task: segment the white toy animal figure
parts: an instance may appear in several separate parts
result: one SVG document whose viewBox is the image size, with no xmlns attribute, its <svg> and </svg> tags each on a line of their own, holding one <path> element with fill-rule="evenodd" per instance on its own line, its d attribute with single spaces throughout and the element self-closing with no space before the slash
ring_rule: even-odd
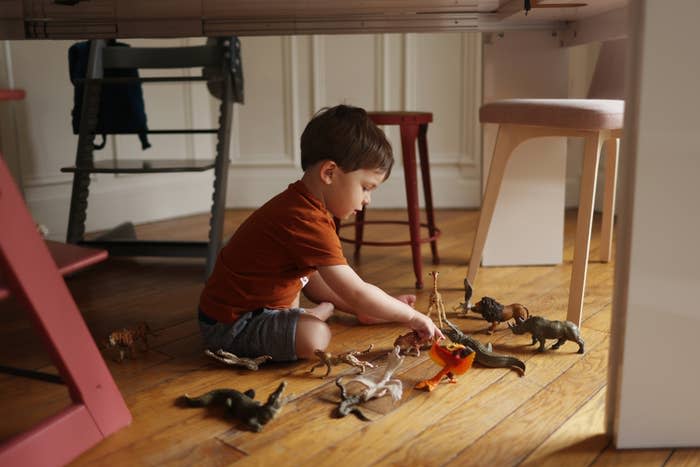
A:
<svg viewBox="0 0 700 467">
<path fill-rule="evenodd" d="M 389 354 L 386 366 L 381 376 L 373 375 L 358 375 L 348 381 L 351 382 L 356 382 L 366 386 L 361 392 L 352 396 L 348 396 L 345 386 L 341 382 L 342 377 L 336 378 L 336 385 L 341 389 L 341 402 L 338 408 L 338 416 L 343 417 L 352 412 L 359 418 L 365 421 L 370 421 L 361 411 L 358 405 L 371 399 L 382 397 L 388 393 L 394 401 L 400 400 L 402 396 L 402 384 L 400 380 L 396 378 L 392 378 L 393 374 L 403 362 L 404 358 L 400 354 L 400 350 L 399 346 L 395 346 L 393 351 Z"/>
</svg>

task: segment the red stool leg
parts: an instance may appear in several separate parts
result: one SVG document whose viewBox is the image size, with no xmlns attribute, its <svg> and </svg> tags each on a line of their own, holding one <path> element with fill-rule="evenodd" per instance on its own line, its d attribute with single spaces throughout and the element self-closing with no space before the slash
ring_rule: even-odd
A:
<svg viewBox="0 0 700 467">
<path fill-rule="evenodd" d="M 366 206 L 363 206 L 362 211 L 358 212 L 355 217 L 355 249 L 354 253 L 355 259 L 359 259 L 360 250 L 363 240 L 364 223 L 365 219 Z"/>
<path fill-rule="evenodd" d="M 415 152 L 416 141 L 418 134 L 418 125 L 414 124 L 401 124 L 400 127 L 404 173 L 407 201 L 407 208 L 409 220 L 409 225 L 413 265 L 416 278 L 416 289 L 423 289 L 422 267 L 420 235 L 420 218 L 417 183 L 417 172 Z"/>
<path fill-rule="evenodd" d="M 421 124 L 419 127 L 418 140 L 419 154 L 422 177 L 425 206 L 430 237 L 433 238 L 430 243 L 433 261 L 433 264 L 439 264 L 439 257 L 437 249 L 437 240 L 435 239 L 436 231 L 433 206 L 431 182 L 427 142 L 427 134 L 428 124 Z"/>
</svg>

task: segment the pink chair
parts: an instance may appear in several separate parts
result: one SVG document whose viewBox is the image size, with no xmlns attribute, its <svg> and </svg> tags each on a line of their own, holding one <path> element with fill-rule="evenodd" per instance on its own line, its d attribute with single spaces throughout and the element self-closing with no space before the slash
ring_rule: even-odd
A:
<svg viewBox="0 0 700 467">
<path fill-rule="evenodd" d="M 61 276 L 61 271 L 68 273 L 107 258 L 107 252 L 51 242 L 49 248 L 40 236 L 4 161 L 0 155 L 0 264 L 0 299 L 12 294 L 28 311 L 36 328 L 42 336 L 60 376 L 25 370 L 8 369 L 12 373 L 52 382 L 61 382 L 67 385 L 73 403 L 62 411 L 48 418 L 29 430 L 4 441 L 0 446 L 0 466 L 64 465 L 103 439 L 131 422 L 131 415 Z M 55 252 L 56 260 L 52 258 L 50 251 Z"/>
<path fill-rule="evenodd" d="M 588 259 L 598 169 L 602 146 L 606 148 L 606 178 L 601 236 L 600 259 L 604 262 L 610 261 L 619 145 L 623 127 L 624 100 L 620 100 L 624 87 L 625 39 L 603 43 L 587 99 L 507 99 L 484 104 L 480 110 L 480 122 L 499 124 L 497 137 L 472 250 L 467 277 L 473 285 L 480 265 L 487 234 L 508 160 L 515 148 L 528 139 L 553 136 L 574 137 L 583 137 L 585 141 L 583 168 L 580 185 L 579 205 L 567 318 L 580 326 L 582 318 L 582 310 Z"/>
</svg>

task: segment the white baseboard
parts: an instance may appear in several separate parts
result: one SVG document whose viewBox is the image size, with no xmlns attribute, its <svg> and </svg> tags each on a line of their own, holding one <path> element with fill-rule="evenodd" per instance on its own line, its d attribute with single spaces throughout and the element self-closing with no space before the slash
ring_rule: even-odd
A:
<svg viewBox="0 0 700 467">
<path fill-rule="evenodd" d="M 90 184 L 86 225 L 86 232 L 109 229 L 125 221 L 140 223 L 149 222 L 209 211 L 211 202 L 212 178 L 211 172 L 200 174 L 170 174 L 121 176 L 117 178 L 111 175 L 101 174 Z M 66 235 L 71 195 L 71 183 L 33 186 L 26 189 L 26 200 L 35 222 L 45 225 L 49 230 L 48 238 L 63 241 Z"/>
<path fill-rule="evenodd" d="M 213 185 L 213 176 L 210 171 L 200 174 L 170 174 L 119 176 L 100 174 L 91 182 L 86 225 L 86 232 L 109 229 L 127 220 L 136 223 L 144 223 L 210 211 Z M 281 191 L 301 176 L 301 170 L 292 168 L 248 168 L 234 167 L 229 172 L 226 206 L 230 208 L 256 208 Z M 55 184 L 31 185 L 26 188 L 26 199 L 35 221 L 49 228 L 49 239 L 64 241 L 66 233 L 71 193 L 71 183 Z M 435 208 L 478 208 L 480 201 L 480 184 L 478 180 L 464 178 L 456 167 L 437 167 L 432 169 L 431 178 L 434 204 Z M 392 175 L 373 195 L 372 206 L 380 208 L 402 208 L 406 206 L 405 189 L 402 170 L 397 168 Z M 422 189 L 419 178 L 419 199 L 423 202 Z"/>
</svg>

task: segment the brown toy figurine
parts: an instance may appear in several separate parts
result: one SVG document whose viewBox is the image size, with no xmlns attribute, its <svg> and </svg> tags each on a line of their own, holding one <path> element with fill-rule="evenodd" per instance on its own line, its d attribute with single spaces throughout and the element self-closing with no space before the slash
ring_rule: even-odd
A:
<svg viewBox="0 0 700 467">
<path fill-rule="evenodd" d="M 141 322 L 131 328 L 124 328 L 111 332 L 104 343 L 105 350 L 118 349 L 118 362 L 123 362 L 125 355 L 132 358 L 134 358 L 136 343 L 141 342 L 143 350 L 148 350 L 148 335 L 157 336 L 151 330 L 146 322 Z"/>
<path fill-rule="evenodd" d="M 563 321 L 551 320 L 538 316 L 532 316 L 525 320 L 519 322 L 515 325 L 508 324 L 513 333 L 519 335 L 527 332 L 532 335 L 532 345 L 539 341 L 539 352 L 545 351 L 545 339 L 557 339 L 557 342 L 550 348 L 556 350 L 567 341 L 571 341 L 575 342 L 579 345 L 578 354 L 584 354 L 584 340 L 581 338 L 578 326 L 570 321 Z"/>
<path fill-rule="evenodd" d="M 272 357 L 268 355 L 261 356 L 254 358 L 249 358 L 239 357 L 234 354 L 227 352 L 222 349 L 220 349 L 215 352 L 211 352 L 210 350 L 205 350 L 205 355 L 206 355 L 222 363 L 233 366 L 241 366 L 253 371 L 257 371 L 259 369 L 259 365 L 272 359 Z"/>
<path fill-rule="evenodd" d="M 212 405 L 222 405 L 226 407 L 227 414 L 237 418 L 243 422 L 246 427 L 255 432 L 260 432 L 264 425 L 276 417 L 287 400 L 282 395 L 287 383 L 283 381 L 275 391 L 271 393 L 264 404 L 255 400 L 255 392 L 252 388 L 244 392 L 233 389 L 216 389 L 197 397 L 191 397 L 186 394 L 178 399 L 178 403 L 192 407 L 204 407 Z"/>
<path fill-rule="evenodd" d="M 371 351 L 373 347 L 371 343 L 367 350 L 363 351 L 350 351 L 334 356 L 330 352 L 326 352 L 319 349 L 315 350 L 314 353 L 320 360 L 308 370 L 309 373 L 313 373 L 315 369 L 325 365 L 327 369 L 326 373 L 321 377 L 327 377 L 331 371 L 331 367 L 343 363 L 348 364 L 354 367 L 360 368 L 360 373 L 363 374 L 367 368 L 374 368 L 374 365 L 366 361 L 361 360 L 357 358 L 358 356 L 365 355 Z"/>
<path fill-rule="evenodd" d="M 433 339 L 422 339 L 416 331 L 412 331 L 406 334 L 398 336 L 393 343 L 394 347 L 398 346 L 402 355 L 415 355 L 416 357 L 420 356 L 420 350 L 429 350 L 433 342 Z"/>
<path fill-rule="evenodd" d="M 460 311 L 465 314 L 474 307 L 471 303 L 471 299 L 473 292 L 473 288 L 467 277 L 465 277 L 463 282 L 465 291 L 464 294 L 464 302 L 461 303 L 453 307 L 453 311 Z"/>
<path fill-rule="evenodd" d="M 439 327 L 442 328 L 443 326 L 443 319 L 446 319 L 446 312 L 444 303 L 441 295 L 437 289 L 437 279 L 439 275 L 439 271 L 432 271 L 428 274 L 433 278 L 433 288 L 430 294 L 429 299 L 429 304 L 427 314 L 428 317 L 430 317 L 433 311 L 437 311 Z"/>
<path fill-rule="evenodd" d="M 509 305 L 504 306 L 494 299 L 490 297 L 481 297 L 483 298 L 470 308 L 473 311 L 482 315 L 485 320 L 492 324 L 487 330 L 487 334 L 492 334 L 500 322 L 501 323 L 513 319 L 518 323 L 525 320 L 530 316 L 529 311 L 526 307 L 518 303 L 514 303 Z"/>
</svg>

